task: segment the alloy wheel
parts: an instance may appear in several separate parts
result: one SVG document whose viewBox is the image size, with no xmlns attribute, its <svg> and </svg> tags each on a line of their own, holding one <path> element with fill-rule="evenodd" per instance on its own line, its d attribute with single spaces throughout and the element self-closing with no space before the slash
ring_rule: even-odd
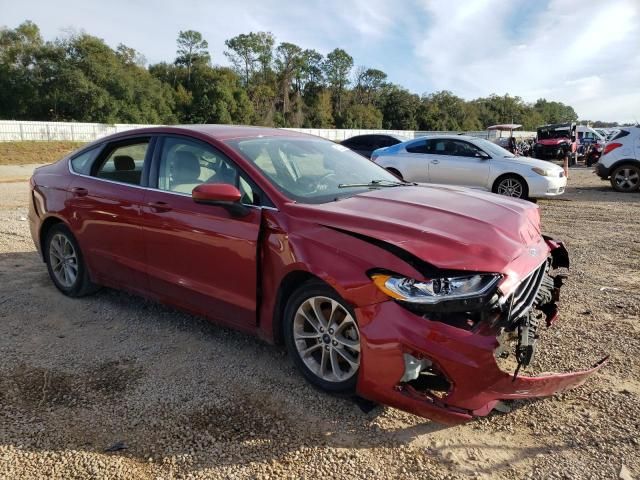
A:
<svg viewBox="0 0 640 480">
<path fill-rule="evenodd" d="M 332 298 L 321 296 L 314 296 L 305 300 L 296 311 L 293 323 L 293 337 L 296 349 L 301 359 L 309 370 L 324 381 L 331 382 L 343 382 L 354 376 L 358 371 L 360 360 L 360 339 L 358 327 L 354 319 L 344 306 Z"/>
<path fill-rule="evenodd" d="M 517 198 L 522 198 L 523 194 L 523 187 L 522 183 L 518 180 L 514 178 L 505 178 L 498 184 L 497 191 L 498 194 Z"/>
<path fill-rule="evenodd" d="M 628 191 L 632 191 L 638 188 L 640 181 L 640 174 L 638 170 L 630 167 L 625 167 L 617 170 L 614 177 L 614 181 L 620 190 Z"/>
<path fill-rule="evenodd" d="M 56 233 L 51 240 L 49 250 L 49 255 L 52 272 L 59 284 L 65 288 L 70 288 L 75 284 L 78 274 L 78 258 L 75 250 L 72 244 L 66 236 L 60 233 Z"/>
</svg>

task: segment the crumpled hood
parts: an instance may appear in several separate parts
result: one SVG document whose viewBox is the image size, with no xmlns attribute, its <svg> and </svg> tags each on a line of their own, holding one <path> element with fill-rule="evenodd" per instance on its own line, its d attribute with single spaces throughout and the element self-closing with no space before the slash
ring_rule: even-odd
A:
<svg viewBox="0 0 640 480">
<path fill-rule="evenodd" d="M 315 223 L 362 235 L 394 245 L 439 268 L 503 273 L 520 277 L 533 269 L 543 261 L 549 250 L 540 233 L 538 208 L 532 203 L 460 187 L 418 185 L 375 190 L 337 201 L 318 205 L 300 204 L 291 205 L 291 213 L 309 219 Z M 524 261 L 514 262 L 518 257 Z"/>
</svg>

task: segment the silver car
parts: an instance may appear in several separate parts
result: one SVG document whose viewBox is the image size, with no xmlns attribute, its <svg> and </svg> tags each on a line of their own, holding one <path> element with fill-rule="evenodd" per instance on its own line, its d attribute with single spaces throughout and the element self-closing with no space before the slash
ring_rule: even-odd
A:
<svg viewBox="0 0 640 480">
<path fill-rule="evenodd" d="M 556 196 L 564 192 L 567 181 L 563 168 L 549 162 L 525 157 L 516 156 L 503 148 L 485 139 L 460 135 L 437 135 L 410 140 L 390 147 L 374 150 L 371 159 L 399 177 L 408 181 L 454 185 L 481 189 L 504 195 L 523 199 Z"/>
</svg>

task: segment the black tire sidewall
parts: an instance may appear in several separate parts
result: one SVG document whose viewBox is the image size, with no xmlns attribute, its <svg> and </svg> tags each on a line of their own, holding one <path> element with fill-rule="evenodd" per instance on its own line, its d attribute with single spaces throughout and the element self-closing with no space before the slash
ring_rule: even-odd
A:
<svg viewBox="0 0 640 480">
<path fill-rule="evenodd" d="M 303 375 L 307 381 L 315 387 L 323 391 L 339 395 L 350 395 L 355 393 L 359 371 L 349 379 L 343 382 L 328 382 L 320 378 L 305 365 L 298 352 L 293 337 L 293 323 L 296 311 L 302 303 L 310 297 L 321 296 L 332 298 L 341 304 L 352 316 L 357 323 L 357 320 L 353 309 L 332 289 L 322 282 L 313 280 L 304 283 L 300 288 L 293 293 L 289 299 L 285 308 L 283 320 L 283 335 L 286 348 L 290 357 L 297 368 Z M 362 363 L 362 352 L 359 359 Z"/>
<path fill-rule="evenodd" d="M 619 170 L 629 168 L 633 170 L 640 175 L 640 167 L 634 165 L 624 164 L 626 165 L 621 165 L 615 168 L 615 170 L 611 173 L 610 180 L 611 185 L 614 190 L 621 193 L 629 193 L 638 192 L 640 189 L 640 183 L 636 185 L 635 189 L 619 189 L 615 181 L 615 177 Z"/>
<path fill-rule="evenodd" d="M 66 295 L 72 297 L 77 297 L 83 295 L 88 286 L 88 277 L 82 253 L 78 244 L 75 238 L 68 227 L 63 224 L 56 224 L 48 230 L 46 237 L 44 247 L 44 255 L 49 275 L 56 288 Z M 53 272 L 50 257 L 50 243 L 55 234 L 61 234 L 65 236 L 73 246 L 76 253 L 78 269 L 78 273 L 74 284 L 70 287 L 66 287 L 60 284 Z"/>
</svg>

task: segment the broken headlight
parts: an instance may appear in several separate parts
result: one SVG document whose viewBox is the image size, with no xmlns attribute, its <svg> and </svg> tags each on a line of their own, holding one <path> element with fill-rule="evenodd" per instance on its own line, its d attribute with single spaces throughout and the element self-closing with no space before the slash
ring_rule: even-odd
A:
<svg viewBox="0 0 640 480">
<path fill-rule="evenodd" d="M 451 300 L 462 300 L 483 297 L 492 292 L 501 277 L 499 274 L 477 274 L 465 276 L 444 277 L 421 280 L 387 274 L 376 273 L 370 276 L 374 283 L 384 293 L 397 300 L 410 303 L 432 305 Z"/>
</svg>

